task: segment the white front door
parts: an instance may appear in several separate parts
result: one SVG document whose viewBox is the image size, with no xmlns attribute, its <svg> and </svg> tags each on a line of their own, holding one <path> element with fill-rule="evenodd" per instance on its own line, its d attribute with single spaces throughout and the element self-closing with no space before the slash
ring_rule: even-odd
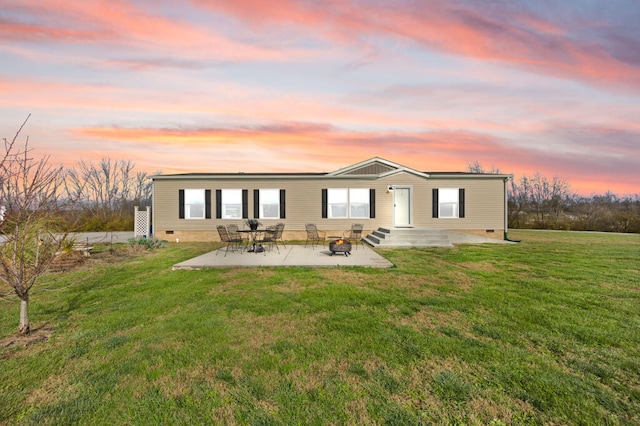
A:
<svg viewBox="0 0 640 426">
<path fill-rule="evenodd" d="M 411 213 L 411 187 L 396 187 L 394 189 L 394 227 L 404 227 L 411 226 L 412 222 Z"/>
</svg>

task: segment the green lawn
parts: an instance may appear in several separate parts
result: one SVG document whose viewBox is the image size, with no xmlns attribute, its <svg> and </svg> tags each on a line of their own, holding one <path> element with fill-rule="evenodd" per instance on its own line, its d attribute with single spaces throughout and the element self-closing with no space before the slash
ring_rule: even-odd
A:
<svg viewBox="0 0 640 426">
<path fill-rule="evenodd" d="M 640 236 L 528 231 L 511 231 L 510 237 L 524 240 L 516 245 L 466 245 L 451 249 L 388 249 L 380 252 L 398 267 L 384 270 L 359 268 L 277 268 L 171 271 L 171 265 L 212 249 L 206 244 L 173 244 L 135 259 L 47 277 L 32 294 L 30 313 L 35 342 L 8 345 L 17 328 L 19 303 L 0 301 L 0 386 L 0 424 L 125 424 L 129 425 L 178 424 L 640 424 Z"/>
</svg>

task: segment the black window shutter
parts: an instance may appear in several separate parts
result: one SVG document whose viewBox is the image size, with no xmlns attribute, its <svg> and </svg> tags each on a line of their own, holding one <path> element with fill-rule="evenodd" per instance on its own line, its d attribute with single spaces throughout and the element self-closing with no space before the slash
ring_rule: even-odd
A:
<svg viewBox="0 0 640 426">
<path fill-rule="evenodd" d="M 244 219 L 248 219 L 248 190 L 243 188 L 242 193 L 242 214 Z"/>
<path fill-rule="evenodd" d="M 370 218 L 375 218 L 375 206 L 376 208 L 375 201 L 375 189 L 370 189 L 370 193 L 369 197 L 370 197 L 369 201 L 370 205 Z"/>
<path fill-rule="evenodd" d="M 432 218 L 437 218 L 439 217 L 438 212 L 438 203 L 439 205 L 438 198 L 438 188 L 433 188 L 432 191 Z"/>
<path fill-rule="evenodd" d="M 254 189 L 253 194 L 253 217 L 255 218 L 259 218 L 260 216 L 260 193 L 258 189 Z"/>
<path fill-rule="evenodd" d="M 280 219 L 285 219 L 286 217 L 286 197 L 285 190 L 281 188 L 280 193 Z"/>
<path fill-rule="evenodd" d="M 327 212 L 328 214 L 328 193 L 327 189 L 322 189 L 322 218 L 326 218 L 328 217 Z"/>
<path fill-rule="evenodd" d="M 464 218 L 465 216 L 465 189 L 460 187 L 459 192 L 459 201 L 458 199 L 459 205 L 459 218 Z"/>
<path fill-rule="evenodd" d="M 207 189 L 206 191 L 205 189 L 205 218 L 207 219 L 211 219 L 211 194 L 211 190 Z"/>
<path fill-rule="evenodd" d="M 185 190 L 180 188 L 179 193 L 179 219 L 184 219 L 185 217 Z"/>
<path fill-rule="evenodd" d="M 216 218 L 221 220 L 222 216 L 222 190 L 218 189 L 216 191 Z"/>
</svg>

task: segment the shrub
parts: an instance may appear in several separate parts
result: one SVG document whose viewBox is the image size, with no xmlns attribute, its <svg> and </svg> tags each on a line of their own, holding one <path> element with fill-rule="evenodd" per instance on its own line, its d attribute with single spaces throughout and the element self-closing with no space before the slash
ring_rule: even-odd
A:
<svg viewBox="0 0 640 426">
<path fill-rule="evenodd" d="M 68 237 L 62 242 L 61 247 L 61 248 L 65 254 L 66 252 L 67 254 L 72 252 L 76 243 L 76 239 L 72 237 Z"/>
<path fill-rule="evenodd" d="M 128 239 L 128 244 L 133 248 L 144 248 L 151 249 L 162 248 L 166 246 L 166 240 L 161 240 L 154 238 L 139 237 L 137 238 L 132 238 Z"/>
</svg>

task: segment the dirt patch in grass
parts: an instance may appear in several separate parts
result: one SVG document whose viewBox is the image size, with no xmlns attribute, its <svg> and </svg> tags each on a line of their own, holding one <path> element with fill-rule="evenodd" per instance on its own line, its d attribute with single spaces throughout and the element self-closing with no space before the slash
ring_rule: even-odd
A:
<svg viewBox="0 0 640 426">
<path fill-rule="evenodd" d="M 319 271 L 319 274 L 322 278 L 322 282 L 330 282 L 338 284 L 348 284 L 356 286 L 368 287 L 377 280 L 375 276 L 350 270 L 335 269 L 331 268 L 326 270 Z"/>
<path fill-rule="evenodd" d="M 473 262 L 457 263 L 456 266 L 460 268 L 476 271 L 489 272 L 499 272 L 500 270 L 494 263 L 486 261 L 481 262 Z"/>
<path fill-rule="evenodd" d="M 60 399 L 60 389 L 65 389 L 65 395 L 73 391 L 68 386 L 67 379 L 61 375 L 51 375 L 42 383 L 40 387 L 34 390 L 31 394 L 27 396 L 26 403 L 29 405 L 33 405 L 53 403 Z"/>
<path fill-rule="evenodd" d="M 233 328 L 243 335 L 243 345 L 253 350 L 246 353 L 251 357 L 255 350 L 259 350 L 266 345 L 271 345 L 280 340 L 285 339 L 293 341 L 299 341 L 305 339 L 314 329 L 319 315 L 308 315 L 304 317 L 303 322 L 299 321 L 293 321 L 290 315 L 286 314 L 279 314 L 264 316 L 258 316 L 251 313 L 235 314 L 234 321 L 237 325 Z"/>
<path fill-rule="evenodd" d="M 0 347 L 4 348 L 17 347 L 25 348 L 40 343 L 48 341 L 55 331 L 57 329 L 46 324 L 39 327 L 32 328 L 30 333 L 26 335 L 15 334 L 0 340 Z"/>
<path fill-rule="evenodd" d="M 425 329 L 437 329 L 443 324 L 455 324 L 458 329 L 463 327 L 466 322 L 459 311 L 441 312 L 435 311 L 427 307 L 417 312 L 413 315 L 409 316 L 395 316 L 392 323 L 411 327 L 418 331 L 422 331 Z"/>
<path fill-rule="evenodd" d="M 406 382 L 409 389 L 421 389 L 420 393 L 414 394 L 402 392 L 392 396 L 401 405 L 414 407 L 429 413 L 428 419 L 438 424 L 443 423 L 449 423 L 457 419 L 464 419 L 471 424 L 488 424 L 496 420 L 508 424 L 517 422 L 518 417 L 534 415 L 534 408 L 528 403 L 501 393 L 497 393 L 478 384 L 488 373 L 482 368 L 475 364 L 471 364 L 452 358 L 445 359 L 433 358 L 413 367 L 401 377 Z M 458 391 L 464 393 L 458 400 L 452 395 L 455 385 L 462 388 Z M 443 382 L 442 377 L 453 379 L 448 382 Z M 443 393 L 442 386 L 446 388 Z"/>
<path fill-rule="evenodd" d="M 265 269 L 254 269 L 249 272 L 246 269 L 238 268 L 220 274 L 221 282 L 216 282 L 209 292 L 209 295 L 214 295 L 225 292 L 230 289 L 237 289 L 237 287 L 246 287 L 248 282 L 263 282 L 276 274 L 276 271 Z"/>
<path fill-rule="evenodd" d="M 434 295 L 439 292 L 433 287 L 434 283 L 441 284 L 442 280 L 432 275 L 426 275 L 428 276 L 375 274 L 363 273 L 347 270 L 328 270 L 319 272 L 324 281 L 350 285 L 356 287 L 388 290 L 390 283 L 396 288 L 409 291 L 412 296 L 421 297 Z"/>
<path fill-rule="evenodd" d="M 517 399 L 505 400 L 493 394 L 492 399 L 484 397 L 476 398 L 466 404 L 466 412 L 471 412 L 478 422 L 486 424 L 495 420 L 499 420 L 507 424 L 514 424 L 523 413 L 532 417 L 534 413 L 533 407 L 529 403 Z"/>
<path fill-rule="evenodd" d="M 410 275 L 400 275 L 393 278 L 393 285 L 397 288 L 408 291 L 413 297 L 423 297 L 437 295 L 439 292 L 433 285 L 442 283 L 439 278 L 431 276 L 422 276 L 418 277 Z M 387 288 L 389 284 L 385 282 L 379 284 L 378 288 L 382 289 Z"/>
<path fill-rule="evenodd" d="M 80 270 L 90 270 L 95 267 L 100 265 L 117 263 L 142 256 L 150 251 L 147 250 L 143 251 L 133 251 L 127 246 L 118 246 L 108 250 L 92 253 L 88 257 L 79 251 L 75 251 L 59 255 L 52 263 L 49 268 L 51 272 L 64 272 Z"/>
<path fill-rule="evenodd" d="M 248 275 L 253 276 L 255 275 L 261 278 L 269 278 L 277 273 L 275 270 L 271 269 L 256 268 L 251 270 L 251 272 L 246 272 L 246 270 L 242 268 L 237 268 L 225 272 L 220 275 L 229 282 L 236 280 L 240 272 L 241 278 L 240 282 L 244 280 Z"/>
<path fill-rule="evenodd" d="M 82 265 L 86 262 L 87 257 L 82 252 L 78 251 L 72 251 L 67 253 L 63 253 L 55 257 L 48 268 L 53 271 L 67 271 L 73 269 Z"/>
</svg>

